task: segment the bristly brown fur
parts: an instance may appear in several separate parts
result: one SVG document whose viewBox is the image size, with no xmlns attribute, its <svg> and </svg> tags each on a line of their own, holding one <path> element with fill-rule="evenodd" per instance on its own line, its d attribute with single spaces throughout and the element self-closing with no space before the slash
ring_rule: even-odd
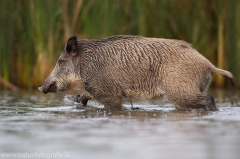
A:
<svg viewBox="0 0 240 159">
<path fill-rule="evenodd" d="M 121 35 L 97 40 L 78 40 L 74 41 L 75 38 L 70 38 L 66 47 L 71 48 L 69 44 L 73 44 L 77 41 L 77 53 L 73 55 L 63 52 L 59 59 L 66 62 L 60 66 L 57 65 L 42 87 L 45 92 L 48 92 L 49 83 L 56 83 L 57 90 L 64 90 L 72 88 L 83 92 L 105 105 L 105 109 L 121 109 L 123 100 L 135 98 L 142 99 L 155 99 L 164 96 L 179 109 L 195 109 L 202 108 L 214 111 L 218 110 L 212 96 L 206 93 L 212 77 L 212 72 L 220 73 L 228 76 L 233 79 L 235 79 L 230 72 L 218 69 L 213 66 L 211 62 L 194 49 L 190 44 L 184 41 L 167 39 L 153 38 L 147 38 L 139 36 Z"/>
</svg>

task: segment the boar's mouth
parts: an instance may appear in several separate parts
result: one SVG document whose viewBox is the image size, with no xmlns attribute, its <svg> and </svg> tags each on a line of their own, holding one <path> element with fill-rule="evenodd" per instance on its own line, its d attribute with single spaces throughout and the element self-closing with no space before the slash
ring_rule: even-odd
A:
<svg viewBox="0 0 240 159">
<path fill-rule="evenodd" d="M 56 82 L 52 82 L 54 83 L 45 84 L 40 87 L 38 87 L 38 90 L 44 93 L 45 94 L 47 94 L 49 92 L 56 92 L 57 90 Z"/>
</svg>

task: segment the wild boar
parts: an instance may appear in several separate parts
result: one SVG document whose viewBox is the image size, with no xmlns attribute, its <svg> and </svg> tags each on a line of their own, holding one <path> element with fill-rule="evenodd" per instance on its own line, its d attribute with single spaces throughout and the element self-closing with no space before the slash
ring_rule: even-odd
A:
<svg viewBox="0 0 240 159">
<path fill-rule="evenodd" d="M 177 109 L 183 110 L 204 108 L 205 110 L 218 111 L 214 99 L 212 95 L 206 94 L 212 77 L 212 73 L 219 73 L 225 75 L 234 80 L 233 75 L 228 71 L 216 68 L 213 64 L 192 47 L 189 43 L 180 40 L 156 38 L 149 38 L 138 36 L 122 35 L 114 36 L 98 40 L 80 40 L 74 35 L 69 38 L 63 51 L 56 64 L 55 68 L 39 89 L 44 93 L 71 90 L 75 90 L 84 94 L 83 99 L 85 105 L 88 99 L 96 100 L 104 105 L 105 109 L 122 110 L 122 103 L 124 100 L 139 99 L 155 99 L 163 96 L 173 103 Z"/>
</svg>

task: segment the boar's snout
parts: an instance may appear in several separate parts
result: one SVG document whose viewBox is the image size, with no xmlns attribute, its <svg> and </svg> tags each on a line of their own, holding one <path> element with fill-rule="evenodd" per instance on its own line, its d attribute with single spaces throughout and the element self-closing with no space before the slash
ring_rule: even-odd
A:
<svg viewBox="0 0 240 159">
<path fill-rule="evenodd" d="M 56 92 L 57 90 L 56 82 L 45 82 L 41 87 L 37 87 L 39 88 L 37 89 L 45 94 L 47 94 L 49 92 Z"/>
</svg>

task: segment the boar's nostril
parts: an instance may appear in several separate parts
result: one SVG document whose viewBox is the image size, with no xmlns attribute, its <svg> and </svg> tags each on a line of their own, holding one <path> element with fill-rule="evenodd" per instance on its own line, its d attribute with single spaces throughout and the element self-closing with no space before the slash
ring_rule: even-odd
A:
<svg viewBox="0 0 240 159">
<path fill-rule="evenodd" d="M 53 82 L 53 84 L 52 82 L 47 90 L 47 92 L 56 92 L 57 90 L 56 82 Z"/>
<path fill-rule="evenodd" d="M 47 94 L 49 92 L 56 92 L 57 90 L 56 82 L 51 82 L 53 83 L 47 84 L 45 83 L 44 85 L 38 88 L 38 89 L 44 93 L 45 94 Z"/>
</svg>

